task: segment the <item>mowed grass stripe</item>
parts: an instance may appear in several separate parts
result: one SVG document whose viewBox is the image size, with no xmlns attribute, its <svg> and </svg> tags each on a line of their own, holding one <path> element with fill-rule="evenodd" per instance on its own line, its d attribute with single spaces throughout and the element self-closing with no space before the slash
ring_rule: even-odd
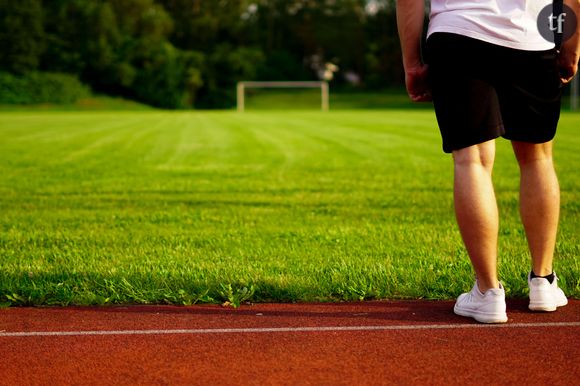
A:
<svg viewBox="0 0 580 386">
<path fill-rule="evenodd" d="M 388 298 L 451 298 L 472 286 L 472 273 L 452 215 L 452 160 L 441 152 L 439 136 L 432 111 L 343 111 L 326 114 L 317 112 L 273 112 L 238 114 L 234 112 L 163 112 L 129 113 L 5 114 L 0 125 L 0 256 L 0 302 L 14 304 L 63 304 L 237 302 L 274 300 L 289 301 Z M 525 277 L 529 259 L 517 209 L 518 170 L 507 141 L 499 141 L 495 179 L 502 217 L 500 244 L 500 273 L 511 297 L 526 295 Z M 564 114 L 557 142 L 565 145 L 556 154 L 562 188 L 563 215 L 555 265 L 567 294 L 578 297 L 578 161 L 575 150 L 567 145 L 578 141 L 578 115 Z"/>
</svg>

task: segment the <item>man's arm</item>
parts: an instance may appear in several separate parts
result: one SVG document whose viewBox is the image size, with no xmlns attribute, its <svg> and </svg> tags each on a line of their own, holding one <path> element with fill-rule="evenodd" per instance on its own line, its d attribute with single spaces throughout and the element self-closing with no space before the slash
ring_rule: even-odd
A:
<svg viewBox="0 0 580 386">
<path fill-rule="evenodd" d="M 407 90 L 411 99 L 417 102 L 431 100 L 430 90 L 427 81 L 427 66 L 421 62 L 421 42 L 423 29 L 425 10 L 424 0 L 397 0 L 397 21 L 398 29 L 403 55 L 403 61 Z"/>
<path fill-rule="evenodd" d="M 559 64 L 561 81 L 564 83 L 570 82 L 578 70 L 578 64 L 580 56 L 580 0 L 564 0 L 564 4 L 572 9 L 576 18 L 576 29 L 573 35 L 563 43 L 559 53 L 558 64 Z"/>
</svg>

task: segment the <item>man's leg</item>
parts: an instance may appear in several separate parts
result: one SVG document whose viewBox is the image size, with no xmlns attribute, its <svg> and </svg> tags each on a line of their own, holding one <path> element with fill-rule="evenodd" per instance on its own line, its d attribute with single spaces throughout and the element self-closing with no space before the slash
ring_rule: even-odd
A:
<svg viewBox="0 0 580 386">
<path fill-rule="evenodd" d="M 453 151 L 454 167 L 454 201 L 457 220 L 462 237 L 476 274 L 479 290 L 483 293 L 491 288 L 498 288 L 497 267 L 498 212 L 492 180 L 492 172 L 495 154 L 495 139 L 459 150 Z"/>
<path fill-rule="evenodd" d="M 512 141 L 513 148 L 520 167 L 521 178 L 520 185 L 520 212 L 532 258 L 534 273 L 539 276 L 545 276 L 552 273 L 552 265 L 559 217 L 560 199 L 560 190 L 552 159 L 552 141 L 540 144 L 536 144 Z"/>
</svg>

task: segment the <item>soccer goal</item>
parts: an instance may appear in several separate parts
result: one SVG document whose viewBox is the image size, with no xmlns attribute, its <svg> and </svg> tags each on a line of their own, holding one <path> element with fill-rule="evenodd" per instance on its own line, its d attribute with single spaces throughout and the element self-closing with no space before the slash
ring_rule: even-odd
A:
<svg viewBox="0 0 580 386">
<path fill-rule="evenodd" d="M 264 88 L 274 89 L 272 88 L 289 89 L 312 88 L 320 88 L 321 102 L 321 111 L 328 111 L 329 107 L 329 89 L 328 82 L 320 81 L 307 81 L 297 82 L 293 81 L 281 82 L 266 82 L 246 81 L 237 83 L 237 110 L 241 112 L 245 111 L 245 104 L 246 90 L 251 88 L 255 89 Z"/>
</svg>

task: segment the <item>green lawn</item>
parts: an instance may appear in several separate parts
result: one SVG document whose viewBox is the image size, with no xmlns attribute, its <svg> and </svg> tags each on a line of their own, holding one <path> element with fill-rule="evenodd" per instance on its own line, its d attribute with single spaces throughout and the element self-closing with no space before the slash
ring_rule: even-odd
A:
<svg viewBox="0 0 580 386">
<path fill-rule="evenodd" d="M 390 110 L 322 112 L 311 111 L 225 112 L 7 112 L 0 114 L 0 303 L 6 305 L 43 304 L 169 303 L 186 304 L 206 302 L 346 300 L 381 298 L 452 298 L 471 287 L 473 275 L 454 220 L 452 208 L 452 173 L 450 157 L 441 152 L 438 130 L 432 111 Z M 580 115 L 563 114 L 556 146 L 556 159 L 562 190 L 562 215 L 555 266 L 566 294 L 580 298 L 580 208 L 578 193 L 580 186 Z M 500 275 L 511 297 L 525 296 L 529 259 L 517 209 L 518 170 L 508 143 L 500 140 L 494 176 L 501 215 L 500 244 Z"/>
</svg>

